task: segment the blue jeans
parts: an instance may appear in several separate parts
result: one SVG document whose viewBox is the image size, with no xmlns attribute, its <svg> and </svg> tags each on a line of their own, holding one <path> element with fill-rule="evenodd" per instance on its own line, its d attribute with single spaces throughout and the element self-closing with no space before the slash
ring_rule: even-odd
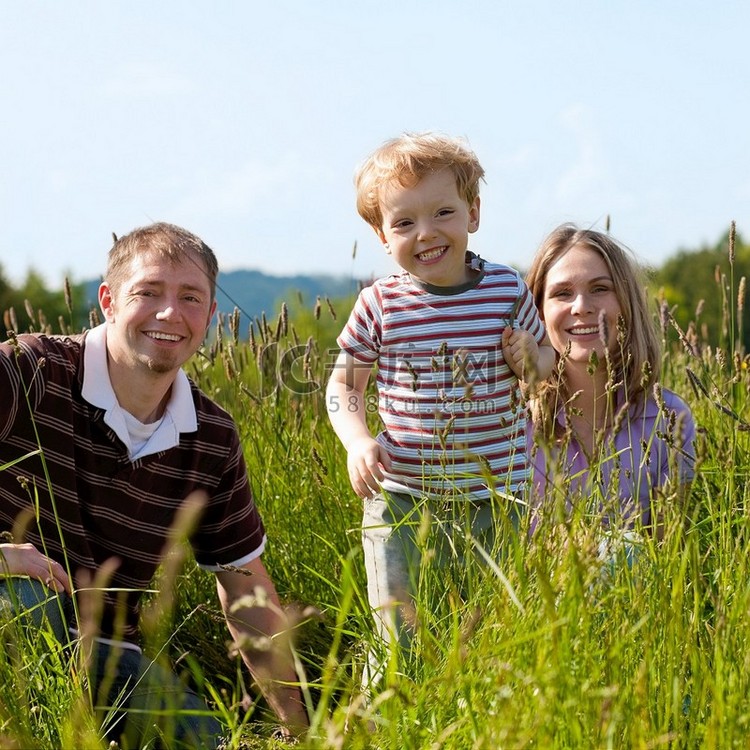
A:
<svg viewBox="0 0 750 750">
<path fill-rule="evenodd" d="M 148 747 L 189 748 L 215 748 L 221 740 L 222 727 L 199 696 L 184 686 L 175 674 L 148 659 L 140 651 L 97 642 L 91 668 L 91 678 L 96 708 L 104 710 L 115 705 L 104 728 L 107 740 L 119 742 L 123 748 L 140 746 L 151 739 L 162 736 L 164 740 Z M 66 594 L 56 594 L 39 581 L 20 577 L 0 579 L 0 611 L 7 617 L 17 617 L 22 626 L 37 628 L 48 626 L 62 645 L 71 644 L 68 626 L 74 623 L 72 602 Z"/>
<path fill-rule="evenodd" d="M 430 549 L 430 565 L 440 570 L 450 568 L 461 571 L 468 556 L 477 557 L 476 547 L 480 547 L 489 555 L 496 551 L 499 527 L 499 514 L 505 513 L 512 528 L 518 530 L 521 506 L 510 503 L 508 507 L 498 507 L 490 501 L 475 504 L 463 499 L 443 502 L 430 498 L 420 498 L 394 493 L 383 493 L 364 501 L 362 538 L 367 579 L 368 598 L 379 637 L 387 647 L 397 642 L 404 653 L 411 649 L 417 613 L 415 601 L 423 563 L 423 551 Z M 376 664 L 371 653 L 369 676 L 365 674 L 365 682 L 375 681 L 382 664 Z"/>
</svg>

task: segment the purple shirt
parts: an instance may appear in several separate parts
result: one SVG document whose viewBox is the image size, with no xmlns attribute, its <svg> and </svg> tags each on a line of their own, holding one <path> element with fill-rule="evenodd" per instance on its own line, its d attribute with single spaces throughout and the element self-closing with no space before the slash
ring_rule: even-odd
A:
<svg viewBox="0 0 750 750">
<path fill-rule="evenodd" d="M 567 508 L 578 502 L 590 502 L 592 513 L 601 513 L 605 519 L 617 517 L 634 520 L 635 513 L 640 515 L 644 524 L 650 523 L 651 503 L 654 489 L 663 487 L 670 479 L 678 483 L 687 483 L 694 477 L 694 447 L 695 427 L 690 408 L 673 392 L 663 388 L 662 395 L 666 411 L 662 411 L 650 395 L 643 409 L 632 408 L 615 436 L 608 434 L 604 440 L 597 472 L 591 473 L 588 458 L 578 442 L 572 435 L 547 449 L 543 445 L 534 446 L 533 426 L 529 425 L 528 444 L 533 470 L 533 505 L 538 507 L 555 502 L 555 493 L 565 491 Z M 557 417 L 559 424 L 565 427 L 565 413 L 560 411 Z M 564 441 L 568 441 L 567 448 L 561 456 Z M 555 486 L 556 477 L 560 483 Z"/>
</svg>

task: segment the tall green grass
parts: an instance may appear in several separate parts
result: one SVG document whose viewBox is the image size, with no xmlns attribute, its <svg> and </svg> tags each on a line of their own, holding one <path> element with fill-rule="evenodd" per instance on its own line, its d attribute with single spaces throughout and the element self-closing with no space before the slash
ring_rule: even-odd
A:
<svg viewBox="0 0 750 750">
<path fill-rule="evenodd" d="M 700 317 L 688 332 L 676 329 L 665 300 L 660 314 L 667 351 L 661 381 L 691 404 L 698 429 L 698 472 L 689 498 L 661 497 L 665 534 L 660 542 L 646 536 L 635 565 L 615 564 L 605 576 L 596 551 L 597 524 L 582 512 L 564 520 L 552 513 L 531 537 L 503 529 L 499 542 L 502 554 L 489 564 L 470 558 L 454 576 L 424 568 L 417 609 L 415 650 L 412 654 L 388 653 L 386 675 L 367 702 L 360 693 L 361 678 L 368 651 L 380 647 L 368 609 L 360 541 L 360 502 L 350 489 L 343 452 L 327 421 L 323 388 L 333 359 L 336 337 L 350 306 L 293 302 L 273 320 L 257 319 L 248 331 L 238 331 L 239 315 L 220 318 L 210 344 L 188 364 L 189 375 L 236 417 L 256 498 L 270 538 L 264 559 L 284 601 L 294 610 L 300 674 L 309 701 L 312 729 L 299 745 L 311 748 L 702 748 L 743 748 L 750 744 L 750 571 L 748 551 L 749 359 L 733 342 L 740 338 L 731 321 L 744 303 L 744 284 L 717 279 L 726 311 L 726 333 L 717 348 L 700 337 Z M 226 721 L 232 747 L 277 747 L 269 735 L 275 721 L 251 690 L 247 674 L 230 650 L 211 575 L 199 571 L 189 556 L 155 583 L 172 594 L 173 606 L 158 612 L 162 596 L 151 599 L 157 614 L 149 653 L 162 654 L 203 682 Z M 50 652 L 50 643 L 16 629 L 2 631 L 8 646 L 0 662 L 0 747 L 104 747 L 96 734 L 101 719 L 89 706 L 85 689 Z"/>
</svg>

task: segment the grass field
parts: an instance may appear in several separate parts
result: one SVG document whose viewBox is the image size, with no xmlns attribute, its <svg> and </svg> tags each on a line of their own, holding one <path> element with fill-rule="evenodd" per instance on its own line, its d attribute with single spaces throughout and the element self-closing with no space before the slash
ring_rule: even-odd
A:
<svg viewBox="0 0 750 750">
<path fill-rule="evenodd" d="M 604 576 L 595 550 L 599 527 L 582 513 L 544 523 L 530 539 L 507 530 L 501 533 L 501 564 L 466 563 L 459 580 L 424 571 L 418 606 L 416 649 L 406 660 L 396 651 L 389 654 L 388 671 L 372 701 L 363 701 L 358 687 L 368 648 L 378 646 L 367 604 L 359 533 L 360 503 L 350 489 L 343 452 L 328 423 L 323 388 L 348 303 L 317 305 L 297 299 L 273 321 L 257 320 L 250 331 L 237 331 L 235 318 L 222 319 L 210 346 L 188 364 L 189 375 L 236 417 L 255 493 L 270 539 L 264 559 L 284 600 L 298 612 L 297 653 L 313 728 L 299 746 L 313 748 L 645 748 L 742 748 L 750 746 L 750 571 L 748 548 L 749 359 L 734 346 L 736 301 L 729 282 L 728 326 L 719 347 L 713 347 L 661 320 L 668 353 L 662 364 L 662 382 L 691 404 L 698 429 L 696 482 L 685 505 L 668 496 L 657 498 L 667 529 L 661 542 L 646 537 L 635 566 L 616 565 Z M 173 606 L 163 607 L 163 595 L 150 602 L 149 653 L 166 655 L 179 666 L 199 669 L 229 725 L 230 747 L 274 747 L 273 721 L 261 703 L 246 700 L 248 676 L 230 653 L 211 574 L 200 572 L 189 557 L 174 572 L 170 564 L 156 584 L 173 595 Z M 100 748 L 100 716 L 93 714 L 81 674 L 71 674 L 44 634 L 19 632 L 12 622 L 4 628 L 6 646 L 0 657 L 0 748 Z"/>
</svg>

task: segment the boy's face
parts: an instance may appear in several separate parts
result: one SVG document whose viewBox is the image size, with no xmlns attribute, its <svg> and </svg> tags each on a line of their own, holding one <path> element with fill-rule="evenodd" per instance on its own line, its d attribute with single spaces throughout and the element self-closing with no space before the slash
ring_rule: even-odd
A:
<svg viewBox="0 0 750 750">
<path fill-rule="evenodd" d="M 454 175 L 447 169 L 426 176 L 413 186 L 403 187 L 394 183 L 383 188 L 380 200 L 383 222 L 382 227 L 376 231 L 381 241 L 399 266 L 421 281 L 437 286 L 457 286 L 469 280 L 470 272 L 464 261 L 468 243 L 468 234 L 477 231 L 479 224 L 479 197 L 469 206 L 459 194 Z"/>
</svg>

